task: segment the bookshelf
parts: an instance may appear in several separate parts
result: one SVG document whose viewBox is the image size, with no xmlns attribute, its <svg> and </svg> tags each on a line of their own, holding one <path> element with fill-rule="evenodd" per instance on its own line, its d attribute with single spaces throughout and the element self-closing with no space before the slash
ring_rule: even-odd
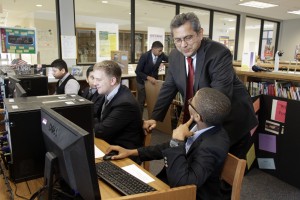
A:
<svg viewBox="0 0 300 200">
<path fill-rule="evenodd" d="M 282 97 L 296 100 L 300 100 L 300 73 L 298 72 L 255 72 L 248 70 L 244 70 L 239 67 L 235 67 L 235 71 L 243 83 L 246 85 L 251 96 L 255 96 L 260 94 L 264 94 L 274 96 Z"/>
</svg>

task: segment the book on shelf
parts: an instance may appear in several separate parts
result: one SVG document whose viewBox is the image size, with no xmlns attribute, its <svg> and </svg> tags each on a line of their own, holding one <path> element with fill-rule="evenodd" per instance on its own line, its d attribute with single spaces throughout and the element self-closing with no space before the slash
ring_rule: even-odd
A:
<svg viewBox="0 0 300 200">
<path fill-rule="evenodd" d="M 280 81 L 276 81 L 272 82 L 250 82 L 247 84 L 249 93 L 252 96 L 256 96 L 262 94 L 271 96 L 275 96 L 285 98 L 296 100 L 300 100 L 300 87 L 294 83 L 290 82 Z"/>
</svg>

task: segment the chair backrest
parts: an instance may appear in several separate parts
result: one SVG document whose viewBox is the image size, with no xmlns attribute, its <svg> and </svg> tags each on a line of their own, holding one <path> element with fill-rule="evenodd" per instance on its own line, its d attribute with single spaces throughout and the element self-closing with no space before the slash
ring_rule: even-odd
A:
<svg viewBox="0 0 300 200">
<path fill-rule="evenodd" d="M 242 182 L 244 175 L 246 165 L 246 161 L 244 159 L 240 159 L 229 153 L 225 161 L 222 171 L 221 175 L 221 179 L 225 181 L 232 186 L 232 189 L 231 200 L 239 200 L 240 198 L 240 194 L 241 190 Z"/>
<path fill-rule="evenodd" d="M 151 135 L 152 131 L 150 131 L 144 130 L 145 135 L 144 142 L 144 146 L 149 146 L 151 142 Z M 144 161 L 142 164 L 143 168 L 147 170 L 148 172 L 150 169 L 150 161 Z"/>
<path fill-rule="evenodd" d="M 148 117 L 150 119 L 156 102 L 158 97 L 158 95 L 162 86 L 164 81 L 160 80 L 157 80 L 155 85 L 154 85 L 149 81 L 145 81 L 146 100 L 147 105 Z M 161 131 L 165 133 L 172 134 L 171 114 L 171 106 L 170 106 L 167 112 L 163 122 L 157 121 L 157 124 L 156 129 Z"/>
</svg>

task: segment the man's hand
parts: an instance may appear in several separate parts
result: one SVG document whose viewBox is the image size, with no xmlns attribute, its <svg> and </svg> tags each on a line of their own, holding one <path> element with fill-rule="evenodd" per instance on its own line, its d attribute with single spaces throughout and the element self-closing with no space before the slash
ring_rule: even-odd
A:
<svg viewBox="0 0 300 200">
<path fill-rule="evenodd" d="M 148 120 L 144 120 L 143 124 L 143 128 L 149 132 L 149 131 L 154 129 L 156 126 L 156 121 L 152 119 Z"/>
<path fill-rule="evenodd" d="M 184 139 L 191 136 L 195 133 L 191 132 L 190 133 L 189 127 L 192 123 L 193 121 L 193 117 L 192 117 L 184 124 L 179 125 L 176 129 L 173 130 L 173 133 L 172 138 L 175 139 L 183 141 L 186 140 Z"/>
<path fill-rule="evenodd" d="M 119 146 L 117 146 L 111 145 L 113 146 L 109 146 L 105 153 L 106 154 L 108 154 L 110 152 L 114 150 L 114 151 L 118 151 L 118 155 L 116 155 L 112 156 L 111 160 L 116 160 L 126 158 L 130 156 L 138 156 L 138 153 L 136 149 L 131 149 L 133 150 L 123 148 Z"/>
<path fill-rule="evenodd" d="M 147 80 L 149 81 L 154 85 L 155 85 L 157 80 L 154 78 L 150 76 L 147 76 Z"/>
</svg>

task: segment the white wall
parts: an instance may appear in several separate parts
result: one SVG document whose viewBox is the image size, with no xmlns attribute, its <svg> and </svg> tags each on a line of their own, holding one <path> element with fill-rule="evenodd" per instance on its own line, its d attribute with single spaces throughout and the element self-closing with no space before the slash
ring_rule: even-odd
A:
<svg viewBox="0 0 300 200">
<path fill-rule="evenodd" d="M 287 20 L 282 22 L 281 27 L 281 31 L 279 41 L 278 50 L 282 50 L 285 52 L 284 53 L 280 60 L 283 61 L 294 61 L 294 56 L 295 48 L 297 44 L 300 44 L 300 19 L 297 19 L 293 20 Z"/>
</svg>

